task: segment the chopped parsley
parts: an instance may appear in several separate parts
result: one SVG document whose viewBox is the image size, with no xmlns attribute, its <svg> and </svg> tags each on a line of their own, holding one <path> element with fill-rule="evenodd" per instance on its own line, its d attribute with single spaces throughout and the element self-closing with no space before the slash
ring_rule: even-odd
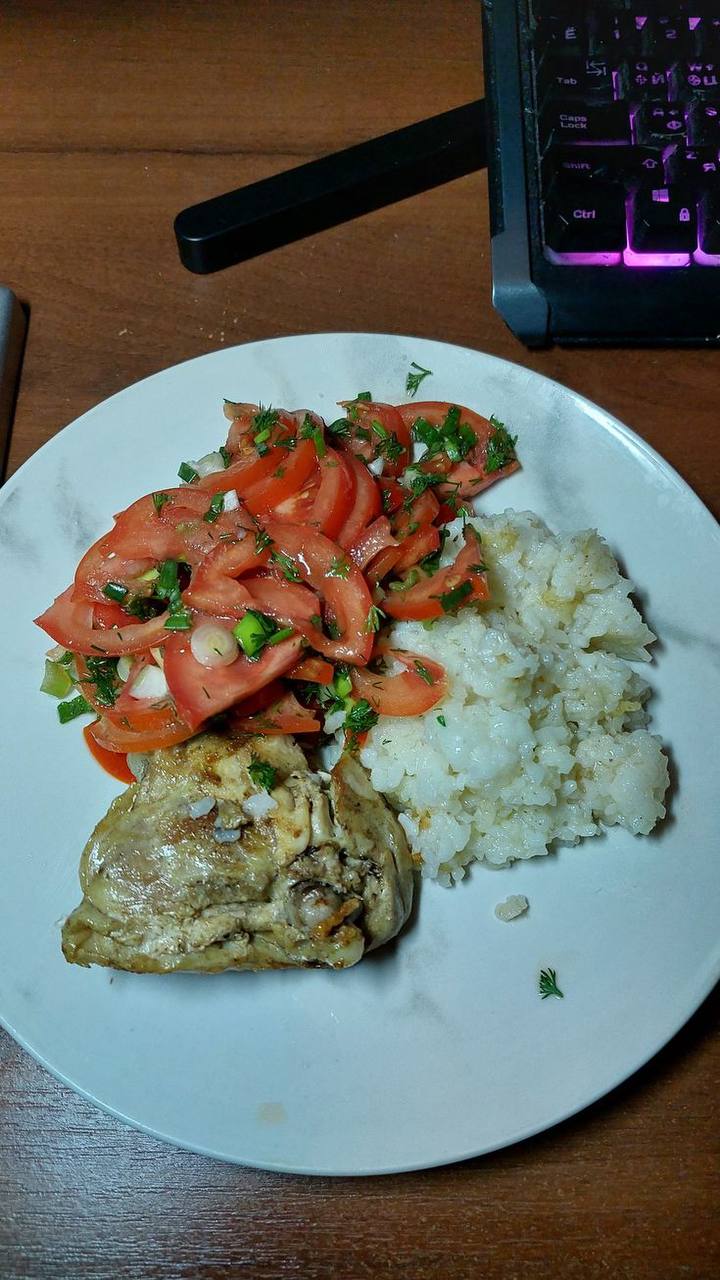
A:
<svg viewBox="0 0 720 1280">
<path fill-rule="evenodd" d="M 406 393 L 414 397 L 417 393 L 419 387 L 425 378 L 432 375 L 432 371 L 424 368 L 412 360 L 410 369 L 417 372 L 408 372 L 406 383 Z"/>
<path fill-rule="evenodd" d="M 476 434 L 468 424 L 461 423 L 461 409 L 456 406 L 451 406 L 442 423 L 438 426 L 434 426 L 424 418 L 418 417 L 412 427 L 413 438 L 427 448 L 422 460 L 427 460 L 444 453 L 450 461 L 456 463 L 464 460 L 477 444 Z"/>
<path fill-rule="evenodd" d="M 231 460 L 231 454 L 229 450 L 224 446 L 220 446 L 218 452 L 222 459 L 224 468 L 226 469 L 229 467 Z"/>
<path fill-rule="evenodd" d="M 435 473 L 422 471 L 419 467 L 415 466 L 406 469 L 405 476 L 409 481 L 409 487 L 413 496 L 405 500 L 408 507 L 412 502 L 413 498 L 419 496 L 428 489 L 445 482 L 447 478 L 443 475 Z"/>
<path fill-rule="evenodd" d="M 326 448 L 323 436 L 322 427 L 314 422 L 310 415 L 306 412 L 299 434 L 300 438 L 305 439 L 311 439 L 314 444 L 318 459 L 324 457 L 326 453 Z"/>
<path fill-rule="evenodd" d="M 380 442 L 377 448 L 377 457 L 384 457 L 393 462 L 402 456 L 404 449 L 395 432 L 390 432 L 377 420 L 373 420 L 371 424 L 372 431 L 380 438 Z"/>
<path fill-rule="evenodd" d="M 493 415 L 489 418 L 492 429 L 488 442 L 484 469 L 487 475 L 493 473 L 503 468 L 516 459 L 515 447 L 517 440 L 517 436 L 512 436 L 507 430 L 504 424 L 500 422 Z"/>
<path fill-rule="evenodd" d="M 332 577 L 339 578 L 344 580 L 348 579 L 350 572 L 350 562 L 343 556 L 338 556 L 333 559 L 327 571 L 327 576 Z"/>
<path fill-rule="evenodd" d="M 184 482 L 189 484 L 194 482 L 199 478 L 199 474 L 193 465 L 188 462 L 182 462 L 177 473 L 179 478 Z"/>
<path fill-rule="evenodd" d="M 538 986 L 542 999 L 546 999 L 550 996 L 554 996 L 560 998 L 564 998 L 564 994 L 557 985 L 556 977 L 557 977 L 555 969 L 544 969 L 540 971 Z"/>
<path fill-rule="evenodd" d="M 432 598 L 438 599 L 444 613 L 449 614 L 455 613 L 462 604 L 472 592 L 473 588 L 470 582 L 464 581 L 448 592 Z"/>
<path fill-rule="evenodd" d="M 203 520 L 208 523 L 212 523 L 217 520 L 224 510 L 224 494 L 220 492 L 213 495 L 208 509 L 203 516 Z"/>
<path fill-rule="evenodd" d="M 259 529 L 255 535 L 255 548 L 257 555 L 272 545 L 272 540 L 269 534 L 265 530 Z"/>
<path fill-rule="evenodd" d="M 248 772 L 252 780 L 255 784 L 268 792 L 272 791 L 276 784 L 276 772 L 273 766 L 261 759 L 254 752 L 251 757 L 251 762 L 248 768 Z"/>
<path fill-rule="evenodd" d="M 440 529 L 440 545 L 435 551 L 422 558 L 419 565 L 429 574 L 433 574 L 439 569 L 441 558 L 445 543 L 449 536 L 449 532 L 446 528 Z"/>
<path fill-rule="evenodd" d="M 363 630 L 366 633 L 374 633 L 379 631 L 382 621 L 386 616 L 382 610 L 374 604 L 369 610 Z"/>
<path fill-rule="evenodd" d="M 314 626 L 318 629 L 322 629 L 322 619 L 319 614 L 315 614 L 310 616 L 309 620 L 310 624 Z"/>
<path fill-rule="evenodd" d="M 62 725 L 74 719 L 78 716 L 92 710 L 91 706 L 81 694 L 70 700 L 59 703 L 57 707 L 58 719 Z"/>
<path fill-rule="evenodd" d="M 171 501 L 170 497 L 167 493 L 161 492 L 156 492 L 152 494 L 152 499 L 155 511 L 159 515 L 164 505 L 170 501 Z"/>
<path fill-rule="evenodd" d="M 125 600 L 128 593 L 128 588 L 120 582 L 110 581 L 102 588 L 102 593 L 110 600 L 119 603 Z"/>
<path fill-rule="evenodd" d="M 431 685 L 435 684 L 435 679 L 424 664 L 418 660 L 415 660 L 413 664 L 417 673 L 426 684 Z"/>
<path fill-rule="evenodd" d="M 345 718 L 344 727 L 349 733 L 357 734 L 367 732 L 378 722 L 378 714 L 366 699 L 359 699 L 351 708 Z"/>
<path fill-rule="evenodd" d="M 349 438 L 352 432 L 352 428 L 350 423 L 347 418 L 340 418 L 327 425 L 327 430 L 332 434 L 336 435 L 341 438 Z"/>
<path fill-rule="evenodd" d="M 284 577 L 291 582 L 301 582 L 301 576 L 294 562 L 290 557 L 283 553 L 278 551 L 271 552 L 271 559 L 279 566 Z"/>
<path fill-rule="evenodd" d="M 78 682 L 94 685 L 96 699 L 104 706 L 109 707 L 114 706 L 120 683 L 117 673 L 117 660 L 112 658 L 86 657 L 85 662 L 88 674 Z"/>
<path fill-rule="evenodd" d="M 257 414 L 253 416 L 252 423 L 257 439 L 257 434 L 263 434 L 266 430 L 269 432 L 271 428 L 277 424 L 279 416 L 278 411 L 273 409 L 269 405 L 266 409 L 260 406 Z"/>
</svg>

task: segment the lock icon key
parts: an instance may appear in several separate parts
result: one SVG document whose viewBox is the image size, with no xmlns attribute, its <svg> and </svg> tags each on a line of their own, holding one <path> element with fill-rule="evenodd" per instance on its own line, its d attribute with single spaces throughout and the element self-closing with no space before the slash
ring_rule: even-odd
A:
<svg viewBox="0 0 720 1280">
<path fill-rule="evenodd" d="M 679 212 L 679 221 L 685 223 L 690 222 L 690 213 L 689 209 L 685 208 L 681 208 Z"/>
</svg>

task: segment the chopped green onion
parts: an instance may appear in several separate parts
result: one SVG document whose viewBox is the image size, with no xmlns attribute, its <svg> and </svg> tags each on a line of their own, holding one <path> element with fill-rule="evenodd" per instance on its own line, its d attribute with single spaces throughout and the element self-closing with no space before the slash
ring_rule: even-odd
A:
<svg viewBox="0 0 720 1280">
<path fill-rule="evenodd" d="M 272 791 L 276 784 L 276 771 L 269 763 L 260 759 L 254 752 L 251 757 L 251 762 L 248 768 L 249 775 L 254 783 L 268 792 Z"/>
<path fill-rule="evenodd" d="M 165 629 L 173 631 L 188 630 L 192 628 L 192 616 L 189 611 L 185 609 L 181 609 L 169 615 L 164 625 Z"/>
<path fill-rule="evenodd" d="M 188 462 L 182 462 L 178 470 L 178 475 L 181 480 L 189 484 L 197 480 L 199 477 L 198 473 L 194 467 Z"/>
<path fill-rule="evenodd" d="M 109 581 L 102 589 L 102 593 L 109 599 L 116 602 L 123 602 L 128 594 L 128 588 L 119 582 Z"/>
<path fill-rule="evenodd" d="M 221 492 L 213 495 L 208 509 L 203 516 L 203 520 L 208 523 L 212 523 L 217 520 L 224 510 L 224 494 Z"/>
<path fill-rule="evenodd" d="M 333 434 L 345 439 L 350 436 L 352 432 L 352 428 L 350 423 L 347 418 L 340 418 L 327 425 L 327 430 Z"/>
<path fill-rule="evenodd" d="M 368 401 L 372 402 L 373 397 L 371 391 L 360 391 L 355 397 L 355 401 Z"/>
<path fill-rule="evenodd" d="M 167 493 L 159 492 L 152 493 L 152 499 L 155 510 L 155 512 L 159 515 L 164 505 L 171 501 L 170 497 Z"/>
<path fill-rule="evenodd" d="M 290 637 L 294 634 L 294 629 L 291 627 L 287 627 L 279 630 L 269 637 L 267 644 L 271 646 L 278 644 L 282 641 Z"/>
<path fill-rule="evenodd" d="M 74 682 L 65 665 L 46 658 L 44 676 L 40 687 L 41 691 L 57 698 L 64 698 L 72 689 Z"/>
<path fill-rule="evenodd" d="M 344 671 L 337 671 L 332 682 L 332 690 L 336 698 L 341 701 L 348 697 L 352 689 L 352 684 L 350 676 Z"/>
<path fill-rule="evenodd" d="M 64 724 L 87 712 L 91 712 L 92 708 L 82 695 L 78 696 L 66 702 L 62 702 L 58 704 L 57 709 L 58 717 L 61 724 Z"/>
<path fill-rule="evenodd" d="M 231 453 L 225 446 L 221 446 L 218 451 L 223 461 L 224 468 L 226 469 L 229 467 L 231 460 Z"/>
<path fill-rule="evenodd" d="M 445 717 L 442 715 L 438 715 L 436 718 L 437 722 L 443 727 L 447 727 Z"/>
<path fill-rule="evenodd" d="M 278 643 L 279 638 L 287 638 L 287 634 L 292 634 L 291 628 L 281 630 L 272 618 L 256 610 L 248 609 L 244 615 L 233 627 L 233 634 L 248 659 L 255 662 L 268 644 Z"/>
</svg>

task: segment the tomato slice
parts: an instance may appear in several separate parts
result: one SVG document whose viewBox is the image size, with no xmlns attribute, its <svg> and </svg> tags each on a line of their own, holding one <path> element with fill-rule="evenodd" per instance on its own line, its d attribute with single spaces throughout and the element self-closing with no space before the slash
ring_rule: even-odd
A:
<svg viewBox="0 0 720 1280">
<path fill-rule="evenodd" d="M 243 500 L 249 511 L 256 516 L 273 510 L 279 504 L 296 493 L 310 476 L 316 465 L 317 457 L 312 440 L 300 440 L 294 449 L 286 451 L 286 455 L 273 472 L 253 484 L 244 487 L 242 493 Z"/>
<path fill-rule="evenodd" d="M 400 553 L 393 566 L 396 573 L 403 573 L 416 565 L 426 556 L 437 550 L 440 545 L 440 532 L 435 526 L 425 526 L 417 530 L 403 539 L 400 544 Z"/>
<path fill-rule="evenodd" d="M 127 754 L 110 750 L 98 743 L 91 731 L 92 726 L 84 726 L 83 733 L 87 747 L 94 758 L 109 775 L 121 782 L 129 784 L 137 781 L 127 762 Z"/>
<path fill-rule="evenodd" d="M 338 451 L 327 449 L 325 455 L 319 460 L 317 471 L 299 492 L 277 506 L 272 514 L 284 522 L 313 526 L 330 538 L 335 538 L 352 509 L 355 487 L 354 474 L 345 456 Z"/>
<path fill-rule="evenodd" d="M 384 660 L 394 660 L 406 667 L 405 671 L 394 675 L 374 672 L 367 669 L 355 670 L 351 673 L 353 690 L 357 697 L 366 699 L 379 714 L 398 717 L 420 714 L 436 705 L 447 694 L 448 682 L 445 670 L 441 665 L 421 655 L 380 645 L 376 651 Z"/>
<path fill-rule="evenodd" d="M 348 549 L 356 543 L 367 526 L 380 514 L 381 502 L 380 491 L 375 479 L 364 464 L 351 455 L 346 456 L 355 480 L 355 489 L 353 505 L 337 536 L 337 541 L 341 547 Z"/>
<path fill-rule="evenodd" d="M 288 691 L 277 701 L 253 715 L 245 717 L 239 717 L 233 721 L 235 728 L 248 733 L 266 735 L 275 735 L 313 733 L 320 731 L 321 724 L 311 711 L 300 703 L 292 692 Z"/>
<path fill-rule="evenodd" d="M 138 653 L 164 642 L 169 634 L 164 625 L 168 616 L 166 612 L 144 623 L 129 623 L 120 629 L 106 629 L 94 628 L 92 624 L 93 605 L 83 602 L 77 602 L 72 599 L 73 588 L 69 588 L 54 601 L 53 605 L 34 621 L 59 644 L 75 653 L 91 656 L 116 656 Z"/>
<path fill-rule="evenodd" d="M 165 708 L 164 723 L 153 727 L 133 729 L 120 724 L 116 724 L 104 716 L 89 726 L 88 730 L 98 745 L 112 752 L 145 752 L 168 747 L 187 740 L 195 734 L 196 729 L 181 721 L 171 706 Z"/>
<path fill-rule="evenodd" d="M 348 412 L 349 435 L 345 437 L 348 449 L 369 463 L 381 456 L 384 460 L 384 473 L 389 476 L 399 475 L 406 467 L 410 459 L 412 444 L 410 430 L 396 406 L 380 402 L 357 400 L 339 402 Z"/>
<path fill-rule="evenodd" d="M 382 497 L 381 502 L 383 513 L 392 514 L 400 508 L 407 496 L 407 491 L 395 478 L 383 476 L 378 477 L 377 482 L 380 488 Z"/>
<path fill-rule="evenodd" d="M 164 654 L 164 671 L 171 694 L 182 717 L 196 728 L 205 720 L 253 693 L 295 665 L 302 649 L 302 638 L 298 635 L 266 648 L 257 660 L 251 661 L 241 655 L 228 666 L 209 668 L 196 661 L 191 650 L 191 631 L 172 633 L 166 644 Z M 199 613 L 194 620 L 196 624 L 209 620 Z"/>
<path fill-rule="evenodd" d="M 320 613 L 320 601 L 316 594 L 300 584 L 280 580 L 274 576 L 258 575 L 245 578 L 243 584 L 249 592 L 254 607 L 285 626 L 291 625 L 301 630 L 301 624 L 309 623 L 312 618 Z"/>
<path fill-rule="evenodd" d="M 398 545 L 380 552 L 377 556 L 365 569 L 365 576 L 373 586 L 381 582 L 391 571 L 402 552 L 402 546 Z"/>
<path fill-rule="evenodd" d="M 112 534 L 106 534 L 92 545 L 82 558 L 75 573 L 73 598 L 78 601 L 86 600 L 104 603 L 107 599 L 102 590 L 111 580 L 127 587 L 130 592 L 136 593 L 142 590 L 142 584 L 137 581 L 141 575 L 154 567 L 155 563 L 153 558 L 131 558 L 120 555 L 112 546 Z"/>
<path fill-rule="evenodd" d="M 480 414 L 463 406 L 457 406 L 460 410 L 460 422 L 472 428 L 477 442 L 463 461 L 454 463 L 443 453 L 423 467 L 422 458 L 418 464 L 423 470 L 441 471 L 447 475 L 447 485 L 438 486 L 440 494 L 452 492 L 458 498 L 471 498 L 492 484 L 517 470 L 520 465 L 514 455 L 507 465 L 487 472 L 488 449 L 492 441 L 498 439 L 498 427 Z M 448 402 L 421 402 L 400 405 L 397 410 L 410 431 L 417 418 L 422 418 L 433 426 L 440 426 L 454 406 Z"/>
<path fill-rule="evenodd" d="M 218 545 L 194 571 L 189 585 L 183 593 L 183 601 L 195 609 L 218 616 L 236 616 L 252 605 L 252 596 L 246 585 L 235 580 L 252 569 L 256 570 L 268 562 L 270 554 L 269 547 L 258 550 L 255 537 L 249 532 L 242 541 Z"/>
<path fill-rule="evenodd" d="M 382 604 L 384 612 L 397 619 L 421 620 L 443 616 L 445 611 L 439 598 L 468 583 L 470 589 L 466 596 L 458 601 L 457 608 L 464 603 L 487 599 L 489 594 L 486 576 L 482 567 L 482 550 L 473 529 L 465 529 L 465 544 L 458 554 L 453 564 L 440 569 L 408 589 L 388 592 Z"/>
<path fill-rule="evenodd" d="M 286 674 L 286 679 L 320 684 L 325 686 L 331 684 L 334 676 L 334 669 L 331 664 L 317 657 L 310 656 L 302 660 Z"/>
<path fill-rule="evenodd" d="M 368 661 L 372 648 L 372 633 L 368 631 L 368 618 L 373 602 L 366 582 L 361 572 L 336 543 L 315 532 L 267 520 L 265 527 L 281 553 L 290 559 L 303 578 L 324 600 L 340 632 L 336 640 L 325 637 L 316 626 L 306 622 L 301 628 L 311 645 L 327 658 L 363 665 Z"/>
<path fill-rule="evenodd" d="M 350 549 L 350 555 L 360 569 L 364 569 L 382 550 L 391 547 L 398 547 L 398 542 L 392 532 L 389 519 L 385 516 L 379 516 L 363 533 L 358 540 Z"/>
</svg>

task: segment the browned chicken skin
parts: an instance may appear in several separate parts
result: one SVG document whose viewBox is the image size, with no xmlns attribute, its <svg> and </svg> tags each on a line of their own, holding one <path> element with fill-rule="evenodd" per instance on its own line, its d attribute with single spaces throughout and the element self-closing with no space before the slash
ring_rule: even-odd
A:
<svg viewBox="0 0 720 1280">
<path fill-rule="evenodd" d="M 115 800 L 84 848 L 79 872 L 84 899 L 63 926 L 63 951 L 68 961 L 82 965 L 99 964 L 138 972 L 203 971 L 322 966 L 342 968 L 355 964 L 368 951 L 394 937 L 409 916 L 413 889 L 411 859 L 402 829 L 356 759 L 344 755 L 330 774 L 312 772 L 302 751 L 291 738 L 234 736 L 205 733 L 182 745 L 150 755 L 143 778 Z M 270 794 L 254 781 L 248 771 L 253 759 L 272 765 L 276 781 Z"/>
</svg>

